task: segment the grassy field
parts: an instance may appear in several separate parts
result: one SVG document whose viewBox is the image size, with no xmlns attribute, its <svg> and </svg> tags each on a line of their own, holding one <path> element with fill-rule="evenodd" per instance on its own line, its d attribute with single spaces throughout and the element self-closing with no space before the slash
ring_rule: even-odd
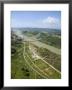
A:
<svg viewBox="0 0 72 90">
<path fill-rule="evenodd" d="M 14 33 L 12 33 L 11 50 L 11 78 L 14 79 L 60 79 L 61 77 L 61 61 L 60 52 L 58 48 L 53 47 L 49 45 L 49 46 L 41 42 L 37 41 L 30 42 L 34 39 L 27 37 L 29 36 L 22 38 L 21 38 Z"/>
<path fill-rule="evenodd" d="M 60 71 L 61 71 L 61 56 L 54 53 L 50 51 L 45 48 L 39 48 L 38 46 L 31 44 L 32 47 L 35 48 L 37 54 L 42 57 L 45 61 L 49 63 Z"/>
<path fill-rule="evenodd" d="M 61 47 L 61 36 L 57 34 L 59 33 L 50 33 L 43 31 L 44 32 L 32 31 L 27 31 L 23 32 L 25 35 L 31 38 L 31 36 L 34 40 L 34 38 L 40 41 L 41 42 L 45 43 L 45 44 L 53 46 L 60 49 Z"/>
<path fill-rule="evenodd" d="M 33 39 L 33 38 L 26 36 L 24 36 L 25 40 L 27 41 L 31 41 L 31 43 L 39 47 L 48 49 L 49 50 L 54 53 L 58 54 L 59 56 L 61 54 L 61 50 L 52 46 L 46 44 L 39 41 Z"/>
</svg>

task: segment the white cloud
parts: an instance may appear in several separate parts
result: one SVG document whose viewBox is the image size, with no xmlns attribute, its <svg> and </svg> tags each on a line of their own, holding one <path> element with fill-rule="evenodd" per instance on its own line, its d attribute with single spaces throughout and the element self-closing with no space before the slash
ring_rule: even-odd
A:
<svg viewBox="0 0 72 90">
<path fill-rule="evenodd" d="M 47 16 L 47 18 L 43 20 L 43 23 L 51 24 L 55 24 L 59 23 L 59 20 L 57 18 L 49 16 L 48 18 Z"/>
<path fill-rule="evenodd" d="M 59 19 L 55 17 L 48 16 L 48 17 L 42 20 L 42 25 L 48 28 L 60 28 L 61 26 L 60 19 Z"/>
</svg>

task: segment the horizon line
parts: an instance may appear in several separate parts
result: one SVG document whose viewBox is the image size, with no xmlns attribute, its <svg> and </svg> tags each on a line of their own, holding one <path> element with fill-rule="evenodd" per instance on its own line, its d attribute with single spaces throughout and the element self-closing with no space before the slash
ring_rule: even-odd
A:
<svg viewBox="0 0 72 90">
<path fill-rule="evenodd" d="M 13 28 L 44 28 L 46 27 L 10 27 Z M 62 30 L 58 28 L 45 28 L 47 29 L 55 29 Z"/>
</svg>

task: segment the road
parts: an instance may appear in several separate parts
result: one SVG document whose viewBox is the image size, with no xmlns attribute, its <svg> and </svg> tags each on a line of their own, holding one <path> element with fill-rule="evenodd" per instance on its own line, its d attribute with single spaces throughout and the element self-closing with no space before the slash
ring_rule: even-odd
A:
<svg viewBox="0 0 72 90">
<path fill-rule="evenodd" d="M 24 47 L 23 56 L 25 61 L 30 68 L 37 73 L 42 77 L 45 78 L 49 78 L 50 76 L 46 74 L 48 73 L 46 73 L 42 70 L 36 65 L 34 64 L 28 54 L 25 49 L 25 41 L 29 41 L 31 43 L 39 47 L 45 48 L 51 51 L 52 52 L 57 54 L 60 55 L 60 50 L 52 46 L 48 45 L 45 44 L 39 41 L 34 38 L 28 37 L 24 35 L 23 37 L 20 33 L 18 33 L 20 34 L 16 33 L 18 36 L 24 39 L 24 43 L 23 41 L 24 45 Z M 50 67 L 58 73 L 61 74 L 60 71 L 59 71 L 47 62 L 45 60 L 41 59 L 44 63 L 48 64 L 49 66 Z"/>
<path fill-rule="evenodd" d="M 28 53 L 27 52 L 25 48 L 25 41 L 24 43 L 24 50 L 23 55 L 24 59 L 27 64 L 28 66 L 29 64 L 29 67 L 37 73 L 44 78 L 50 78 L 50 76 L 42 70 L 35 64 L 34 63 L 32 60 L 32 58 L 30 58 Z M 60 72 L 51 65 L 49 63 L 45 62 L 44 63 L 48 64 L 49 68 L 50 67 L 58 73 L 60 74 Z M 44 61 L 43 59 L 42 61 Z"/>
</svg>

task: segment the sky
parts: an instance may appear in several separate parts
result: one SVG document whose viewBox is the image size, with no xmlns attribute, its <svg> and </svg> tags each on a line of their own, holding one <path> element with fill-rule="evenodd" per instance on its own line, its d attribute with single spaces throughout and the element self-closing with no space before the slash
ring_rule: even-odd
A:
<svg viewBox="0 0 72 90">
<path fill-rule="evenodd" d="M 47 28 L 60 29 L 61 27 L 61 12 L 59 11 L 11 11 L 11 27 L 15 27 L 19 28 L 26 27 L 26 28 L 28 27 L 31 28 L 29 27 L 34 28 Z"/>
</svg>

